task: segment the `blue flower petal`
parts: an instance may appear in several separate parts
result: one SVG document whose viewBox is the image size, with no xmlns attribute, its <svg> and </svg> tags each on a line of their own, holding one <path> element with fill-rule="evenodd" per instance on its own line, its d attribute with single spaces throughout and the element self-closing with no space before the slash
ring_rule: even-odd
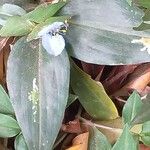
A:
<svg viewBox="0 0 150 150">
<path fill-rule="evenodd" d="M 50 54 L 54 56 L 58 56 L 63 51 L 65 47 L 65 42 L 64 38 L 60 35 L 58 34 L 54 36 L 53 36 L 49 34 L 46 34 L 42 36 L 42 44 L 45 50 Z"/>
</svg>

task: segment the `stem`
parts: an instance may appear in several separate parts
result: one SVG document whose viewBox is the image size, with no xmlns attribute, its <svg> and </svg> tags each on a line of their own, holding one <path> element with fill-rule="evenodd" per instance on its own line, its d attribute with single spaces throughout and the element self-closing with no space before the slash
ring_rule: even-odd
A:
<svg viewBox="0 0 150 150">
<path fill-rule="evenodd" d="M 7 150 L 8 138 L 5 138 L 4 141 L 4 146 L 5 150 Z"/>
<path fill-rule="evenodd" d="M 80 105 L 78 110 L 78 114 L 77 112 L 76 118 L 80 118 L 82 111 L 82 106 Z"/>
<path fill-rule="evenodd" d="M 101 128 L 111 130 L 116 130 L 114 129 L 119 130 L 116 128 L 114 128 L 102 125 L 94 123 L 81 117 L 78 118 L 81 120 L 86 124 L 90 126 L 92 126 Z"/>
</svg>

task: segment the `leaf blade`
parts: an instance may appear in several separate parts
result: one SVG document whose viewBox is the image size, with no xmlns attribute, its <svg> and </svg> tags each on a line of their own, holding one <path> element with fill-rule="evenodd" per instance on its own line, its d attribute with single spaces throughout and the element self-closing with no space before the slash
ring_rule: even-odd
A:
<svg viewBox="0 0 150 150">
<path fill-rule="evenodd" d="M 15 150 L 28 150 L 27 145 L 26 146 L 25 140 L 22 134 L 18 135 L 15 139 Z"/>
<path fill-rule="evenodd" d="M 33 27 L 34 27 L 34 24 L 29 21 L 24 19 L 24 18 L 18 16 L 14 16 L 10 18 L 8 18 L 8 19 L 0 31 L 0 35 L 4 37 L 11 36 L 22 36 L 27 34 L 31 32 Z"/>
<path fill-rule="evenodd" d="M 85 0 L 81 2 L 80 0 L 76 1 L 71 0 L 64 8 L 60 14 L 68 14 L 72 15 L 76 14 L 70 22 L 70 29 L 67 33 L 68 43 L 69 43 L 68 48 L 69 54 L 74 57 L 78 59 L 89 63 L 109 65 L 115 65 L 130 64 L 142 62 L 146 62 L 150 60 L 150 58 L 147 54 L 147 52 L 141 52 L 141 49 L 146 45 L 142 45 L 142 43 L 132 43 L 133 40 L 140 39 L 144 37 L 150 38 L 150 32 L 141 32 L 135 31 L 131 28 L 138 26 L 142 23 L 142 18 L 144 14 L 141 10 L 133 6 L 129 6 L 129 4 L 124 0 L 118 1 L 120 0 L 103 0 L 91 1 Z M 116 15 L 118 19 L 116 21 Z M 86 39 L 84 38 L 86 34 Z"/>
<path fill-rule="evenodd" d="M 111 148 L 111 144 L 110 144 L 105 136 L 106 135 L 104 135 L 95 127 L 91 128 L 90 130 L 89 145 L 89 150 L 110 150 Z"/>
<path fill-rule="evenodd" d="M 47 53 L 44 49 L 39 49 L 38 45 L 38 41 L 31 43 L 27 43 L 25 36 L 16 43 L 11 54 L 9 58 L 8 65 L 8 74 L 7 78 L 8 84 L 8 88 L 10 93 L 10 97 L 16 114 L 17 119 L 22 130 L 23 135 L 25 139 L 29 149 L 48 149 L 52 148 L 54 142 L 60 128 L 68 98 L 69 80 L 69 62 L 67 54 L 64 49 L 62 54 L 57 57 L 53 57 Z M 15 65 L 15 69 L 12 69 L 11 65 Z M 14 75 L 16 75 L 12 77 L 12 70 Z M 14 83 L 17 86 L 13 87 Z M 39 89 L 36 91 L 34 90 Z"/>
<path fill-rule="evenodd" d="M 85 73 L 74 64 L 72 62 L 71 69 L 71 85 L 73 90 L 78 97 L 80 102 L 89 114 L 96 119 L 114 119 L 118 117 L 118 113 L 116 107 L 106 93 L 102 85 L 100 83 L 99 85 L 93 80 Z"/>
<path fill-rule="evenodd" d="M 123 113 L 124 124 L 129 123 L 129 125 L 134 118 L 141 108 L 142 106 L 142 102 L 139 94 L 135 91 L 134 91 L 128 99 L 125 105 L 124 104 Z"/>
<path fill-rule="evenodd" d="M 121 149 L 127 150 L 132 149 L 133 150 L 137 150 L 138 144 L 138 139 L 133 137 L 130 132 L 128 125 L 126 124 L 123 130 L 123 133 L 122 134 L 114 145 L 112 149 L 113 150 L 123 150 Z"/>
<path fill-rule="evenodd" d="M 1 114 L 0 115 L 0 119 L 1 117 L 0 122 L 0 137 L 6 138 L 7 137 L 13 137 L 17 135 L 20 131 L 20 128 L 16 120 L 13 118 L 7 115 Z"/>
<path fill-rule="evenodd" d="M 50 4 L 43 4 L 39 6 L 34 10 L 30 12 L 23 16 L 25 19 L 29 19 L 29 20 L 37 23 L 41 23 L 50 17 L 51 17 L 61 8 L 67 3 L 63 2 L 58 2 L 60 3 Z"/>
<path fill-rule="evenodd" d="M 0 86 L 0 113 L 7 114 L 9 114 L 14 115 L 14 111 L 12 105 L 10 101 L 10 99 L 5 91 L 1 85 Z"/>
</svg>

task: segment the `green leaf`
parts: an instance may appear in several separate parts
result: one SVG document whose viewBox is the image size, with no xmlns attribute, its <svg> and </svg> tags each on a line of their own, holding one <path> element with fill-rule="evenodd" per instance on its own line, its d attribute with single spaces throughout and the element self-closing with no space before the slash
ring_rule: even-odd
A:
<svg viewBox="0 0 150 150">
<path fill-rule="evenodd" d="M 0 5 L 7 3 L 13 4 L 21 6 L 23 6 L 27 4 L 32 1 L 34 0 L 0 0 Z"/>
<path fill-rule="evenodd" d="M 149 30 L 150 29 L 150 25 L 145 23 L 142 23 L 141 25 L 135 28 L 134 29 L 138 31 Z"/>
<path fill-rule="evenodd" d="M 29 35 L 28 34 L 27 40 L 30 41 L 34 39 L 37 39 L 38 37 L 39 30 L 40 32 L 44 27 L 49 25 L 55 22 L 66 22 L 64 21 L 70 18 L 70 16 L 60 16 L 58 17 L 51 17 L 44 22 L 41 23 L 36 26 Z"/>
<path fill-rule="evenodd" d="M 120 137 L 121 133 L 122 135 L 123 126 L 123 122 L 121 117 L 111 120 L 99 121 L 94 122 L 96 121 L 93 122 L 95 123 L 99 126 L 97 127 L 99 131 L 100 129 L 100 132 L 104 134 L 107 138 L 110 143 L 113 144 L 117 141 L 118 137 Z"/>
<path fill-rule="evenodd" d="M 61 126 L 68 98 L 69 88 L 69 84 L 70 70 L 68 56 L 65 50 L 59 56 L 55 57 L 48 54 L 47 51 L 39 46 L 39 42 L 38 40 L 31 43 L 28 43 L 25 36 L 16 42 L 11 52 L 8 62 L 8 69 L 7 80 L 9 93 L 15 112 L 18 122 L 21 128 L 22 132 L 27 144 L 28 148 L 32 150 L 47 150 L 51 149 Z"/>
<path fill-rule="evenodd" d="M 141 108 L 132 121 L 132 125 L 139 124 L 146 122 L 150 120 L 150 108 L 149 110 L 150 106 L 150 102 L 149 101 L 145 101 L 144 103 L 143 101 L 143 104 Z"/>
<path fill-rule="evenodd" d="M 19 15 L 19 16 L 27 14 L 26 13 L 26 11 L 22 8 L 16 5 L 12 4 L 5 4 L 2 6 L 0 6 L 0 14 L 2 14 L 8 16 L 15 16 Z"/>
<path fill-rule="evenodd" d="M 6 22 L 0 31 L 0 36 L 6 37 L 7 36 L 22 36 L 27 34 L 31 32 L 34 27 L 34 24 L 29 21 L 30 20 L 25 20 L 25 19 L 18 16 L 12 16 L 14 17 L 10 17 Z"/>
<path fill-rule="evenodd" d="M 24 18 L 37 23 L 41 23 L 50 17 L 51 17 L 61 8 L 67 3 L 63 2 L 58 2 L 60 3 L 51 4 L 47 4 L 45 3 L 39 6 L 34 10 L 30 12 L 25 15 L 24 14 Z"/>
<path fill-rule="evenodd" d="M 25 140 L 22 134 L 20 134 L 16 137 L 15 142 L 15 150 L 28 150 Z"/>
<path fill-rule="evenodd" d="M 143 123 L 142 130 L 142 132 L 140 134 L 141 139 L 144 144 L 148 146 L 150 146 L 150 121 Z"/>
<path fill-rule="evenodd" d="M 69 94 L 68 100 L 66 108 L 70 106 L 78 97 L 78 96 L 73 94 Z"/>
<path fill-rule="evenodd" d="M 103 84 L 98 83 L 90 78 L 90 76 L 85 73 L 73 63 L 72 62 L 71 71 L 71 86 L 74 92 L 79 98 L 79 100 L 82 105 L 89 114 L 90 115 L 94 118 L 97 119 L 106 119 L 106 120 L 110 119 L 114 119 L 118 117 L 118 113 L 116 108 L 114 104 L 110 98 L 109 98 L 104 89 L 102 85 Z"/>
<path fill-rule="evenodd" d="M 89 143 L 88 150 L 110 150 L 111 148 L 111 144 L 110 144 L 105 136 L 106 135 L 104 135 L 95 127 L 91 128 L 90 127 L 90 132 Z"/>
<path fill-rule="evenodd" d="M 145 31 L 139 32 L 132 29 L 138 26 L 142 23 L 142 18 L 144 15 L 143 11 L 134 6 L 130 6 L 125 0 L 90 0 L 92 1 L 86 0 L 70 0 L 70 2 L 65 6 L 60 14 L 62 15 L 67 14 L 73 16 L 70 22 L 70 28 L 67 33 L 67 37 L 69 45 L 68 46 L 68 50 L 70 55 L 76 58 L 89 63 L 109 65 L 129 64 L 145 62 L 150 62 L 150 57 L 146 51 L 140 51 L 145 45 L 141 43 L 132 43 L 135 39 L 140 39 L 143 37 L 150 37 L 150 31 L 144 32 Z"/>
<path fill-rule="evenodd" d="M 137 150 L 138 148 L 138 138 L 133 136 L 130 132 L 128 125 L 126 124 L 123 130 L 123 133 L 122 134 L 114 145 L 112 149 L 113 150 Z"/>
<path fill-rule="evenodd" d="M 146 8 L 150 8 L 150 1 L 148 0 L 138 0 L 138 4 Z"/>
<path fill-rule="evenodd" d="M 135 91 L 130 95 L 130 96 L 127 101 L 125 105 L 124 104 L 123 113 L 122 115 L 124 120 L 124 124 L 129 123 L 130 125 L 130 123 L 134 118 L 141 108 L 142 106 L 142 102 L 139 94 Z"/>
<path fill-rule="evenodd" d="M 126 0 L 131 7 L 132 4 L 132 0 Z"/>
<path fill-rule="evenodd" d="M 10 101 L 10 99 L 5 91 L 1 85 L 0 86 L 0 113 L 7 114 L 9 114 L 14 115 L 14 111 L 12 105 Z"/>
<path fill-rule="evenodd" d="M 8 16 L 0 14 L 0 25 L 5 26 L 3 25 L 7 22 L 5 21 L 11 16 Z"/>
<path fill-rule="evenodd" d="M 1 114 L 0 115 L 0 137 L 6 138 L 7 137 L 13 137 L 17 135 L 20 131 L 20 127 L 18 125 L 17 121 L 13 118 L 7 115 Z"/>
</svg>

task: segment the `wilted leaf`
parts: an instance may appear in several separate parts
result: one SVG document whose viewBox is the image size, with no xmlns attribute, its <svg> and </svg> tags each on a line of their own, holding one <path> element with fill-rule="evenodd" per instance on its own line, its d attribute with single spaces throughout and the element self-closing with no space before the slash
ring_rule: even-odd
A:
<svg viewBox="0 0 150 150">
<path fill-rule="evenodd" d="M 69 88 L 69 84 L 70 70 L 68 56 L 65 50 L 58 57 L 54 57 L 48 54 L 44 49 L 39 46 L 39 41 L 35 41 L 32 43 L 26 43 L 26 37 L 23 37 L 15 43 L 12 49 L 8 62 L 8 69 L 7 80 L 10 98 L 15 111 L 16 116 L 27 144 L 28 148 L 34 150 L 51 149 L 61 126 L 68 98 Z"/>
<path fill-rule="evenodd" d="M 124 83 L 127 79 L 128 75 L 130 75 L 134 70 L 137 66 L 138 65 L 125 65 L 123 66 L 117 66 L 111 67 L 112 69 L 108 76 L 102 83 L 104 87 L 108 94 L 113 95 L 114 92 L 118 91 L 118 89 L 120 89 L 124 84 Z"/>
<path fill-rule="evenodd" d="M 89 133 L 87 132 L 82 134 L 81 134 L 77 136 L 73 139 L 72 144 L 73 146 L 65 150 L 87 150 L 88 148 L 88 143 Z"/>
<path fill-rule="evenodd" d="M 89 63 L 109 65 L 124 64 L 132 64 L 150 61 L 150 58 L 147 51 L 141 52 L 141 49 L 146 46 L 144 43 L 134 43 L 135 40 L 139 40 L 143 37 L 150 38 L 150 32 L 139 32 L 132 29 L 134 27 L 139 26 L 142 22 L 142 18 L 145 14 L 141 10 L 134 6 L 129 5 L 126 0 L 96 0 L 92 1 L 86 0 L 70 0 L 66 6 L 65 6 L 60 14 L 68 14 L 73 16 L 70 22 L 70 28 L 68 33 L 67 31 L 67 38 L 69 43 L 68 48 L 70 55 L 78 59 Z"/>
<path fill-rule="evenodd" d="M 101 77 L 105 66 L 103 65 L 98 65 L 94 64 L 86 63 L 82 61 L 81 60 L 81 64 L 84 72 L 90 75 L 92 79 L 96 79 L 94 80 L 99 81 Z"/>
<path fill-rule="evenodd" d="M 139 150 L 150 150 L 150 147 L 145 146 L 144 144 L 140 144 L 140 146 Z"/>
<path fill-rule="evenodd" d="M 139 94 L 135 91 L 134 91 L 128 99 L 125 105 L 124 106 L 122 114 L 124 120 L 124 124 L 128 123 L 129 125 L 130 123 L 134 118 L 137 114 L 141 108 L 142 106 L 142 101 Z"/>
<path fill-rule="evenodd" d="M 2 49 L 3 49 L 7 42 L 9 38 L 0 38 L 0 53 Z"/>
<path fill-rule="evenodd" d="M 6 21 L 6 23 L 5 24 L 0 31 L 0 36 L 4 37 L 9 36 L 22 36 L 27 34 L 31 32 L 34 27 L 34 24 L 28 20 L 26 20 L 23 18 L 18 16 L 14 16 L 10 18 Z"/>
<path fill-rule="evenodd" d="M 85 73 L 78 67 L 73 63 L 72 62 L 71 71 L 71 84 L 72 88 L 75 93 L 79 98 L 80 103 L 82 104 L 85 109 L 93 118 L 98 119 L 106 119 L 106 120 L 110 119 L 114 119 L 118 117 L 118 113 L 116 107 L 106 93 L 102 85 L 103 84 L 98 83 L 90 78 L 90 76 Z"/>
<path fill-rule="evenodd" d="M 23 16 L 23 18 L 24 18 L 37 23 L 41 23 L 50 17 L 51 17 L 61 8 L 67 3 L 63 2 L 58 2 L 60 3 L 51 4 L 47 4 L 45 3 L 39 6 L 34 10 L 30 12 Z"/>
<path fill-rule="evenodd" d="M 72 133 L 81 133 L 81 128 L 80 124 L 79 119 L 74 119 L 76 120 L 70 121 L 67 123 L 62 125 L 61 130 L 65 131 L 63 132 Z"/>
<path fill-rule="evenodd" d="M 7 62 L 10 50 L 10 45 L 12 45 L 14 40 L 14 37 L 12 37 L 4 38 L 0 37 L 0 83 L 2 86 L 6 86 L 6 78 L 7 66 Z"/>
<path fill-rule="evenodd" d="M 97 128 L 93 127 L 91 128 L 90 129 L 90 133 L 88 150 L 110 150 L 111 148 L 111 144 L 110 144 L 105 136 L 105 135 L 102 134 Z"/>
<path fill-rule="evenodd" d="M 117 96 L 128 96 L 129 91 L 134 90 L 139 91 L 137 92 L 142 93 L 146 87 L 149 83 L 150 79 L 150 63 L 144 63 L 146 64 L 142 64 L 137 67 L 134 71 L 128 78 L 125 85 L 119 90 L 112 95 Z"/>
<path fill-rule="evenodd" d="M 9 137 L 13 137 L 17 135 L 20 131 L 20 128 L 16 120 L 13 118 L 7 115 L 1 114 L 0 115 L 0 137 L 5 137 L 3 138 Z"/>
<path fill-rule="evenodd" d="M 123 130 L 123 133 L 122 134 L 114 145 L 112 149 L 113 150 L 137 150 L 138 148 L 138 138 L 136 138 L 130 133 L 128 125 L 126 124 Z"/>
<path fill-rule="evenodd" d="M 20 134 L 16 137 L 15 142 L 15 150 L 28 150 L 25 140 L 22 134 Z"/>
</svg>

